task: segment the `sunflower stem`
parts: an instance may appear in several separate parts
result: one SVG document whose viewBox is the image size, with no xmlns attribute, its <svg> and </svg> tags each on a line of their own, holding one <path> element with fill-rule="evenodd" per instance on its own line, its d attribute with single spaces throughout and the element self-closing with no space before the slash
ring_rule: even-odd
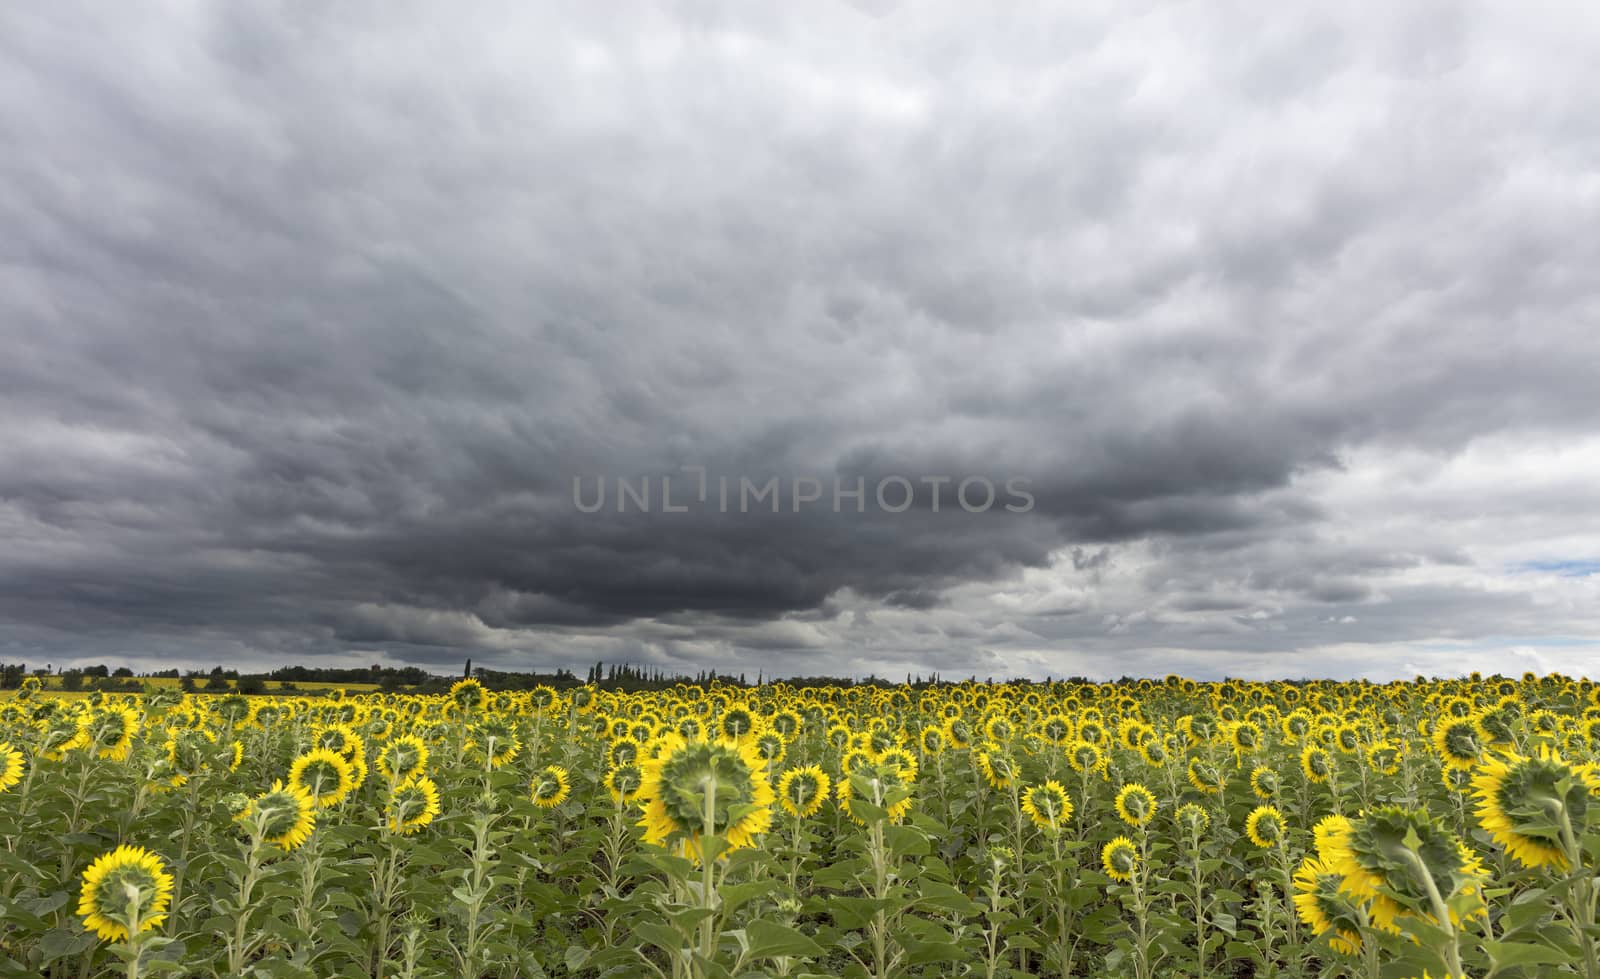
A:
<svg viewBox="0 0 1600 979">
<path fill-rule="evenodd" d="M 717 928 L 714 920 L 716 907 L 714 883 L 715 859 L 708 854 L 709 845 L 715 826 L 715 808 L 717 789 L 716 772 L 714 766 L 708 773 L 703 789 L 703 821 L 700 851 L 700 859 L 702 866 L 702 880 L 701 893 L 702 907 L 708 912 L 700 924 L 700 939 L 701 953 L 706 961 L 711 961 L 715 955 Z"/>
<path fill-rule="evenodd" d="M 1404 852 L 1407 860 L 1422 881 L 1439 926 L 1449 938 L 1449 943 L 1442 951 L 1447 967 L 1447 974 L 1451 976 L 1464 976 L 1459 949 L 1459 936 L 1451 921 L 1448 907 L 1425 863 L 1417 852 L 1408 848 Z"/>
<path fill-rule="evenodd" d="M 1024 852 L 1024 836 L 1027 823 L 1020 803 L 1018 779 L 1014 774 L 1009 787 L 1013 820 L 1013 829 L 1014 839 L 1013 848 L 1015 865 L 1014 869 L 1017 879 L 1014 892 L 1018 897 L 1019 903 L 1025 890 L 1022 856 Z M 1024 974 L 1029 973 L 1027 949 L 1019 949 L 1019 962 L 1021 970 Z"/>
<path fill-rule="evenodd" d="M 1368 979 L 1381 979 L 1381 970 L 1378 955 L 1378 948 L 1372 930 L 1367 910 L 1364 905 L 1357 908 L 1361 937 L 1360 947 Z"/>
<path fill-rule="evenodd" d="M 139 979 L 143 941 L 141 937 L 143 926 L 141 911 L 141 891 L 138 887 L 124 884 L 124 889 L 128 899 L 127 920 L 127 944 L 130 950 L 126 963 L 126 979 Z"/>
<path fill-rule="evenodd" d="M 1001 927 L 999 917 L 1002 907 L 1004 866 L 1000 860 L 991 857 L 991 871 L 988 877 L 987 912 L 988 921 L 984 930 L 985 950 L 985 962 L 984 973 L 985 979 L 996 979 L 1001 969 L 999 942 Z"/>
<path fill-rule="evenodd" d="M 1592 934 L 1596 905 L 1593 873 L 1584 865 L 1582 852 L 1566 804 L 1556 803 L 1560 815 L 1559 831 L 1568 864 L 1577 873 L 1577 885 L 1569 901 L 1578 939 L 1583 952 L 1586 979 L 1600 979 L 1600 961 Z"/>
<path fill-rule="evenodd" d="M 1197 826 L 1191 833 L 1191 882 L 1194 888 L 1194 907 L 1196 932 L 1197 978 L 1204 979 L 1206 973 L 1206 943 L 1207 939 L 1205 920 L 1204 878 L 1201 865 L 1200 831 Z"/>
<path fill-rule="evenodd" d="M 1149 858 L 1147 833 L 1143 824 L 1138 827 L 1139 858 L 1133 873 L 1131 882 L 1137 926 L 1134 963 L 1137 979 L 1151 979 L 1151 965 L 1149 957 L 1149 945 L 1148 910 L 1144 892 L 1145 874 Z"/>
<path fill-rule="evenodd" d="M 1278 840 L 1274 848 L 1278 861 L 1284 889 L 1288 939 L 1291 945 L 1298 944 L 1298 917 L 1293 913 L 1294 905 L 1294 896 L 1293 875 L 1288 849 L 1288 841 L 1286 837 Z"/>
<path fill-rule="evenodd" d="M 241 877 L 235 911 L 235 928 L 227 950 L 230 974 L 243 975 L 244 965 L 250 950 L 245 940 L 250 918 L 249 910 L 260 868 L 260 839 L 263 831 L 259 823 L 251 834 L 246 859 L 246 873 Z"/>
<path fill-rule="evenodd" d="M 798 899 L 797 887 L 799 866 L 801 861 L 800 849 L 802 826 L 802 817 L 797 814 L 794 818 L 793 824 L 792 845 L 789 864 L 788 883 L 788 888 L 791 895 Z"/>
</svg>

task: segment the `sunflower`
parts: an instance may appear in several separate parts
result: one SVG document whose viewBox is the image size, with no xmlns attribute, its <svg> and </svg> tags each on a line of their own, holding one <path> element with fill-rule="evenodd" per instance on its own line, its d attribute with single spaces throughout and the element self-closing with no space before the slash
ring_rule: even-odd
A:
<svg viewBox="0 0 1600 979">
<path fill-rule="evenodd" d="M 492 715 L 472 726 L 471 737 L 464 747 L 485 759 L 491 769 L 499 769 L 514 759 L 521 748 L 521 742 L 515 726 L 507 717 Z"/>
<path fill-rule="evenodd" d="M 873 728 L 868 732 L 864 745 L 871 751 L 880 755 L 895 748 L 900 741 L 897 734 L 881 726 L 882 720 L 878 719 L 873 722 Z"/>
<path fill-rule="evenodd" d="M 851 803 L 857 789 L 858 779 L 864 793 L 867 786 L 876 786 L 875 798 L 882 800 L 880 805 L 886 810 L 891 823 L 900 823 L 909 812 L 914 800 L 909 793 L 911 782 L 896 766 L 875 764 L 858 770 L 840 781 L 835 790 L 835 795 L 843 812 L 859 825 L 865 825 L 865 820 L 851 811 Z M 863 799 L 870 798 L 864 794 Z"/>
<path fill-rule="evenodd" d="M 172 898 L 173 877 L 167 873 L 160 857 L 141 847 L 122 846 L 96 859 L 84 872 L 77 914 L 82 917 L 85 927 L 107 941 L 116 941 L 160 926 L 167 917 L 166 910 Z"/>
<path fill-rule="evenodd" d="M 551 687 L 545 684 L 539 684 L 528 694 L 528 701 L 539 714 L 551 714 L 559 712 L 562 706 L 559 694 Z"/>
<path fill-rule="evenodd" d="M 1265 801 L 1269 801 L 1277 796 L 1281 785 L 1280 779 L 1276 770 L 1268 766 L 1258 765 L 1252 770 L 1249 780 L 1253 794 Z"/>
<path fill-rule="evenodd" d="M 717 721 L 717 735 L 726 741 L 737 743 L 751 736 L 756 728 L 756 717 L 745 707 L 734 707 L 723 714 Z"/>
<path fill-rule="evenodd" d="M 236 818 L 245 824 L 257 839 L 288 851 L 295 849 L 308 839 L 315 826 L 316 802 L 308 792 L 293 784 L 286 786 L 282 780 L 277 780 L 268 791 L 256 797 Z"/>
<path fill-rule="evenodd" d="M 366 759 L 364 743 L 345 757 L 350 764 L 352 773 L 352 791 L 360 788 L 365 782 L 369 771 Z"/>
<path fill-rule="evenodd" d="M 1247 818 L 1245 828 L 1246 834 L 1252 843 L 1258 847 L 1268 849 L 1284 843 L 1286 839 L 1286 828 L 1282 812 L 1273 806 L 1267 805 L 1255 808 Z"/>
<path fill-rule="evenodd" d="M 1216 718 L 1208 714 L 1186 715 L 1187 721 L 1180 720 L 1183 724 L 1183 728 L 1193 741 L 1200 744 L 1212 742 L 1218 734 L 1218 726 Z"/>
<path fill-rule="evenodd" d="M 888 765 L 897 768 L 903 780 L 912 782 L 918 776 L 919 766 L 916 756 L 911 752 L 903 748 L 893 747 L 882 752 L 876 757 L 875 762 L 880 765 Z"/>
<path fill-rule="evenodd" d="M 1529 713 L 1526 718 L 1527 729 L 1539 738 L 1552 738 L 1558 735 L 1560 731 L 1561 721 L 1553 712 L 1547 709 L 1538 709 Z"/>
<path fill-rule="evenodd" d="M 366 737 L 375 742 L 384 742 L 393 734 L 394 728 L 393 719 L 388 716 L 378 716 L 370 720 L 366 729 Z"/>
<path fill-rule="evenodd" d="M 571 788 L 568 770 L 557 765 L 547 765 L 535 774 L 530 787 L 530 799 L 540 808 L 554 808 L 566 800 L 570 794 Z"/>
<path fill-rule="evenodd" d="M 69 752 L 88 745 L 88 736 L 86 727 L 73 717 L 48 715 L 39 725 L 40 735 L 36 748 L 37 755 L 49 761 L 58 761 L 63 759 Z M 45 702 L 53 704 L 53 700 Z"/>
<path fill-rule="evenodd" d="M 1123 836 L 1118 836 L 1103 846 L 1101 854 L 1101 863 L 1106 875 L 1117 881 L 1126 882 L 1131 880 L 1138 865 L 1138 851 L 1132 841 Z"/>
<path fill-rule="evenodd" d="M 1015 784 L 1019 775 L 1016 762 L 996 746 L 990 744 L 986 749 L 976 753 L 978 764 L 987 782 L 996 790 L 1004 790 Z"/>
<path fill-rule="evenodd" d="M 1135 719 L 1130 719 L 1123 722 L 1119 732 L 1119 739 L 1123 747 L 1131 751 L 1138 750 L 1143 743 L 1154 736 L 1154 728 L 1145 722 Z"/>
<path fill-rule="evenodd" d="M 765 729 L 755 736 L 754 741 L 760 756 L 769 766 L 774 766 L 783 760 L 786 754 L 786 745 L 784 739 L 775 730 Z"/>
<path fill-rule="evenodd" d="M 818 812 L 832 791 L 831 779 L 819 766 L 812 766 L 792 768 L 784 772 L 778 781 L 777 794 L 783 810 L 796 817 L 808 817 Z"/>
<path fill-rule="evenodd" d="M 1442 782 L 1448 790 L 1454 793 L 1464 793 L 1471 790 L 1474 773 L 1471 769 L 1462 769 L 1449 766 L 1442 766 L 1440 774 Z"/>
<path fill-rule="evenodd" d="M 1187 778 L 1191 785 L 1203 794 L 1216 794 L 1224 787 L 1226 780 L 1225 774 L 1206 759 L 1197 756 L 1190 758 L 1187 768 Z"/>
<path fill-rule="evenodd" d="M 1600 716 L 1584 718 L 1580 726 L 1580 737 L 1586 750 L 1592 753 L 1600 753 Z"/>
<path fill-rule="evenodd" d="M 24 756 L 8 742 L 0 740 L 0 792 L 7 791 L 21 781 L 24 769 Z"/>
<path fill-rule="evenodd" d="M 1028 788 L 1022 793 L 1021 810 L 1040 828 L 1049 832 L 1057 832 L 1072 816 L 1074 807 L 1063 786 L 1058 782 L 1052 780 Z"/>
<path fill-rule="evenodd" d="M 1478 715 L 1479 729 L 1485 736 L 1487 743 L 1493 745 L 1510 745 L 1514 738 L 1514 727 L 1522 712 L 1521 704 L 1515 697 L 1507 696 L 1500 700 L 1493 706 Z"/>
<path fill-rule="evenodd" d="M 430 756 L 429 748 L 422 739 L 413 735 L 404 735 L 387 742 L 377 754 L 375 767 L 392 783 L 398 784 L 424 771 Z"/>
<path fill-rule="evenodd" d="M 1476 812 L 1481 827 L 1523 866 L 1533 868 L 1549 866 L 1563 872 L 1569 868 L 1572 854 L 1562 842 L 1563 824 L 1580 836 L 1588 823 L 1600 814 L 1592 795 L 1600 792 L 1600 776 L 1593 765 L 1574 765 L 1544 744 L 1533 758 L 1510 753 L 1484 761 L 1473 779 Z"/>
<path fill-rule="evenodd" d="M 317 730 L 313 736 L 314 747 L 327 748 L 338 752 L 348 759 L 358 750 L 365 747 L 363 741 L 348 724 L 336 723 Z"/>
<path fill-rule="evenodd" d="M 872 765 L 875 759 L 873 753 L 865 748 L 858 748 L 847 751 L 841 756 L 840 763 L 841 773 L 847 776 L 856 769 Z"/>
<path fill-rule="evenodd" d="M 625 736 L 612 741 L 606 748 L 606 759 L 610 767 L 637 763 L 643 749 L 641 743 L 630 736 Z"/>
<path fill-rule="evenodd" d="M 1366 750 L 1366 759 L 1369 767 L 1378 774 L 1387 776 L 1396 774 L 1399 770 L 1399 765 L 1401 754 L 1400 749 L 1393 743 L 1387 740 L 1380 740 L 1368 746 Z"/>
<path fill-rule="evenodd" d="M 1131 826 L 1139 827 L 1149 822 L 1157 809 L 1157 800 L 1151 791 L 1139 782 L 1125 784 L 1116 796 L 1115 807 L 1120 818 Z"/>
<path fill-rule="evenodd" d="M 1445 766 L 1469 771 L 1476 765 L 1488 738 L 1477 716 L 1443 718 L 1435 729 L 1432 737 L 1434 748 Z"/>
<path fill-rule="evenodd" d="M 283 712 L 276 704 L 251 703 L 250 723 L 260 730 L 272 730 L 283 718 Z"/>
<path fill-rule="evenodd" d="M 1332 814 L 1318 821 L 1313 827 L 1314 844 L 1319 856 L 1326 857 L 1332 852 L 1332 848 L 1338 846 L 1340 838 L 1351 830 L 1351 824 L 1348 818 L 1339 814 Z"/>
<path fill-rule="evenodd" d="M 1283 716 L 1280 722 L 1280 726 L 1289 744 L 1294 744 L 1309 734 L 1311 726 L 1311 718 L 1309 712 L 1303 708 L 1299 708 Z"/>
<path fill-rule="evenodd" d="M 1314 744 L 1308 744 L 1301 753 L 1300 762 L 1302 771 L 1308 781 L 1315 784 L 1325 782 L 1332 770 L 1332 758 L 1325 749 Z"/>
<path fill-rule="evenodd" d="M 1097 744 L 1081 741 L 1074 745 L 1067 755 L 1069 764 L 1077 773 L 1088 774 L 1100 770 L 1104 764 L 1103 755 Z"/>
<path fill-rule="evenodd" d="M 87 739 L 87 746 L 95 753 L 96 757 L 120 762 L 127 758 L 139 725 L 137 713 L 127 706 L 112 705 L 98 711 L 90 718 L 84 732 Z"/>
<path fill-rule="evenodd" d="M 415 834 L 428 825 L 440 812 L 439 790 L 434 781 L 426 775 L 410 777 L 397 785 L 391 794 L 385 810 L 385 825 L 390 832 L 405 835 Z"/>
<path fill-rule="evenodd" d="M 604 776 L 604 786 L 619 805 L 625 805 L 635 800 L 639 795 L 643 777 L 641 768 L 635 761 L 611 767 Z"/>
<path fill-rule="evenodd" d="M 354 770 L 350 762 L 337 752 L 324 748 L 317 748 L 302 754 L 292 763 L 288 778 L 288 784 L 301 790 L 314 799 L 318 806 L 324 808 L 331 807 L 345 798 L 356 786 Z"/>
<path fill-rule="evenodd" d="M 1151 737 L 1144 740 L 1139 747 L 1139 753 L 1148 766 L 1159 768 L 1165 765 L 1169 754 L 1166 742 L 1161 737 Z"/>
<path fill-rule="evenodd" d="M 1338 889 L 1343 877 L 1317 856 L 1308 856 L 1302 861 L 1293 877 L 1294 894 L 1293 901 L 1299 918 L 1317 935 L 1329 934 L 1329 943 L 1335 951 L 1345 954 L 1356 954 L 1360 949 L 1360 913 L 1348 897 Z"/>
<path fill-rule="evenodd" d="M 668 743 L 660 755 L 644 762 L 641 797 L 646 800 L 644 816 L 640 823 L 646 842 L 664 845 L 673 840 L 681 841 L 690 854 L 699 854 L 699 840 L 706 835 L 722 836 L 732 848 L 748 847 L 770 827 L 774 794 L 770 785 L 759 774 L 765 766 L 752 745 L 736 746 L 700 741 Z"/>
<path fill-rule="evenodd" d="M 1250 753 L 1260 749 L 1262 742 L 1262 732 L 1259 725 L 1251 721 L 1246 720 L 1233 725 L 1230 732 L 1230 740 L 1234 749 L 1241 753 Z"/>
<path fill-rule="evenodd" d="M 1327 833 L 1318 854 L 1331 871 L 1341 874 L 1340 892 L 1368 904 L 1373 923 L 1383 930 L 1396 931 L 1395 919 L 1407 915 L 1433 922 L 1431 893 L 1437 891 L 1449 905 L 1452 921 L 1458 920 L 1458 907 L 1468 906 L 1473 915 L 1484 914 L 1481 896 L 1486 871 L 1461 840 L 1424 811 L 1384 806 Z M 1453 901 L 1459 894 L 1468 897 L 1466 905 Z"/>
<path fill-rule="evenodd" d="M 1192 836 L 1197 837 L 1206 830 L 1210 822 L 1210 816 L 1203 807 L 1191 802 L 1178 807 L 1173 816 L 1174 822 Z"/>
<path fill-rule="evenodd" d="M 774 713 L 769 722 L 771 729 L 784 739 L 786 743 L 793 740 L 798 734 L 803 724 L 800 715 L 789 709 L 782 709 Z"/>
<path fill-rule="evenodd" d="M 1052 744 L 1059 745 L 1065 744 L 1069 738 L 1073 737 L 1074 733 L 1071 721 L 1059 713 L 1053 713 L 1046 717 L 1039 727 L 1040 734 Z"/>
<path fill-rule="evenodd" d="M 996 715 L 988 718 L 982 725 L 983 731 L 988 740 L 997 744 L 1003 744 L 1010 740 L 1012 733 L 1012 723 L 1004 716 Z"/>
<path fill-rule="evenodd" d="M 455 683 L 450 689 L 448 696 L 455 706 L 465 712 L 472 712 L 482 705 L 487 697 L 487 693 L 481 682 L 474 678 L 465 678 Z"/>
</svg>

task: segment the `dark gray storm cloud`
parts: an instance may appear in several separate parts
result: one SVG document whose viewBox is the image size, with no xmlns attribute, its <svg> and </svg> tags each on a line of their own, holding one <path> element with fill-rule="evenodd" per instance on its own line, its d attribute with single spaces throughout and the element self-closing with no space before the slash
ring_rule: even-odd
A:
<svg viewBox="0 0 1600 979">
<path fill-rule="evenodd" d="M 1147 3 L 1015 10 L 976 22 L 965 5 L 885 3 L 778 5 L 180 5 L 117 9 L 65 2 L 0 15 L 0 659 L 264 664 L 317 657 L 544 667 L 606 660 L 785 672 L 1380 674 L 1504 665 L 1582 670 L 1600 634 L 1598 578 L 1537 570 L 1600 556 L 1593 488 L 1600 471 L 1599 129 L 1589 108 L 1600 23 L 1580 8 L 1447 3 L 1284 12 L 1268 24 L 1254 8 Z M 580 512 L 572 478 L 692 483 L 686 465 L 733 478 L 817 479 L 824 500 L 795 511 L 722 512 Z M 971 513 L 924 490 L 906 513 L 884 513 L 871 496 L 884 478 L 1026 478 L 1028 511 Z M 831 511 L 833 480 L 867 485 L 867 513 Z"/>
</svg>

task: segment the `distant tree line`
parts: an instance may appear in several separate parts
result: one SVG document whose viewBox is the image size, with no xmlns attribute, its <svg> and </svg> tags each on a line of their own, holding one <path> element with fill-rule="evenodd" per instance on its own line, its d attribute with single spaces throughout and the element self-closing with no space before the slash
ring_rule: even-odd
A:
<svg viewBox="0 0 1600 979">
<path fill-rule="evenodd" d="M 33 676 L 59 676 L 64 691 L 99 690 L 110 692 L 138 692 L 145 687 L 140 678 L 176 679 L 184 692 L 235 692 L 248 695 L 299 693 L 301 685 L 326 688 L 350 684 L 374 684 L 385 692 L 443 693 L 449 689 L 457 677 L 433 674 L 417 666 L 390 667 L 374 664 L 365 668 L 290 665 L 263 673 L 245 674 L 218 666 L 209 671 L 168 669 L 137 675 L 126 665 L 113 669 L 100 665 L 54 671 L 49 666 L 33 669 Z M 663 690 L 681 684 L 751 687 L 768 681 L 760 672 L 752 683 L 745 672 L 736 674 L 707 670 L 691 673 L 670 673 L 658 667 L 642 667 L 627 663 L 596 662 L 581 680 L 569 669 L 558 668 L 553 672 L 491 670 L 474 666 L 468 658 L 460 675 L 475 677 L 489 690 L 528 690 L 542 685 L 561 690 L 583 685 L 624 692 Z M 861 679 L 824 676 L 788 677 L 782 681 L 796 687 L 892 686 L 892 681 L 870 675 Z M 0 690 L 17 689 L 29 672 L 26 663 L 0 664 Z M 907 674 L 905 683 L 915 689 L 951 684 L 937 673 L 927 676 Z M 1075 677 L 1065 683 L 1086 683 L 1085 678 Z M 960 682 L 979 682 L 974 675 Z M 1046 684 L 1063 682 L 1047 678 Z M 1031 682 L 1017 677 L 1013 682 Z M 982 682 L 995 683 L 991 676 Z"/>
<path fill-rule="evenodd" d="M 488 670 L 480 667 L 473 671 L 473 675 L 489 690 L 529 690 L 542 685 L 560 690 L 580 686 L 580 682 L 574 674 L 565 669 L 557 669 L 554 673 L 522 672 L 509 672 Z M 455 682 L 453 678 L 437 680 L 420 688 L 423 693 L 442 689 L 446 690 Z"/>
<path fill-rule="evenodd" d="M 27 667 L 25 663 L 14 664 L 6 663 L 0 665 L 0 690 L 11 690 L 20 688 L 21 684 L 27 673 Z"/>
<path fill-rule="evenodd" d="M 386 690 L 395 690 L 405 687 L 417 687 L 435 679 L 433 675 L 416 666 L 396 668 L 374 664 L 366 668 L 345 668 L 290 666 L 277 669 L 265 675 L 267 679 L 290 683 L 332 684 L 367 683 L 375 684 Z"/>
</svg>

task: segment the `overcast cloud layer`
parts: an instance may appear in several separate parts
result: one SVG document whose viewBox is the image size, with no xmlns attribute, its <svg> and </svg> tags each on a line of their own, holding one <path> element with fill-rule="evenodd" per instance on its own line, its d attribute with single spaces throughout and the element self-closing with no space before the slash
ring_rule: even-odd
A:
<svg viewBox="0 0 1600 979">
<path fill-rule="evenodd" d="M 1017 5 L 978 20 L 970 3 L 848 4 L 18 4 L 0 13 L 0 661 L 201 666 L 327 662 L 582 669 L 594 660 L 776 674 L 1392 676 L 1469 670 L 1600 672 L 1600 238 L 1600 13 L 1583 4 L 1336 4 L 1318 13 L 1242 4 Z M 784 512 L 579 512 L 572 477 L 693 480 L 684 465 L 734 477 L 817 478 L 823 501 Z M 973 514 L 923 496 L 904 514 L 878 510 L 871 487 L 893 475 L 1026 477 L 1033 509 Z M 832 480 L 866 480 L 868 513 L 832 513 Z"/>
</svg>

